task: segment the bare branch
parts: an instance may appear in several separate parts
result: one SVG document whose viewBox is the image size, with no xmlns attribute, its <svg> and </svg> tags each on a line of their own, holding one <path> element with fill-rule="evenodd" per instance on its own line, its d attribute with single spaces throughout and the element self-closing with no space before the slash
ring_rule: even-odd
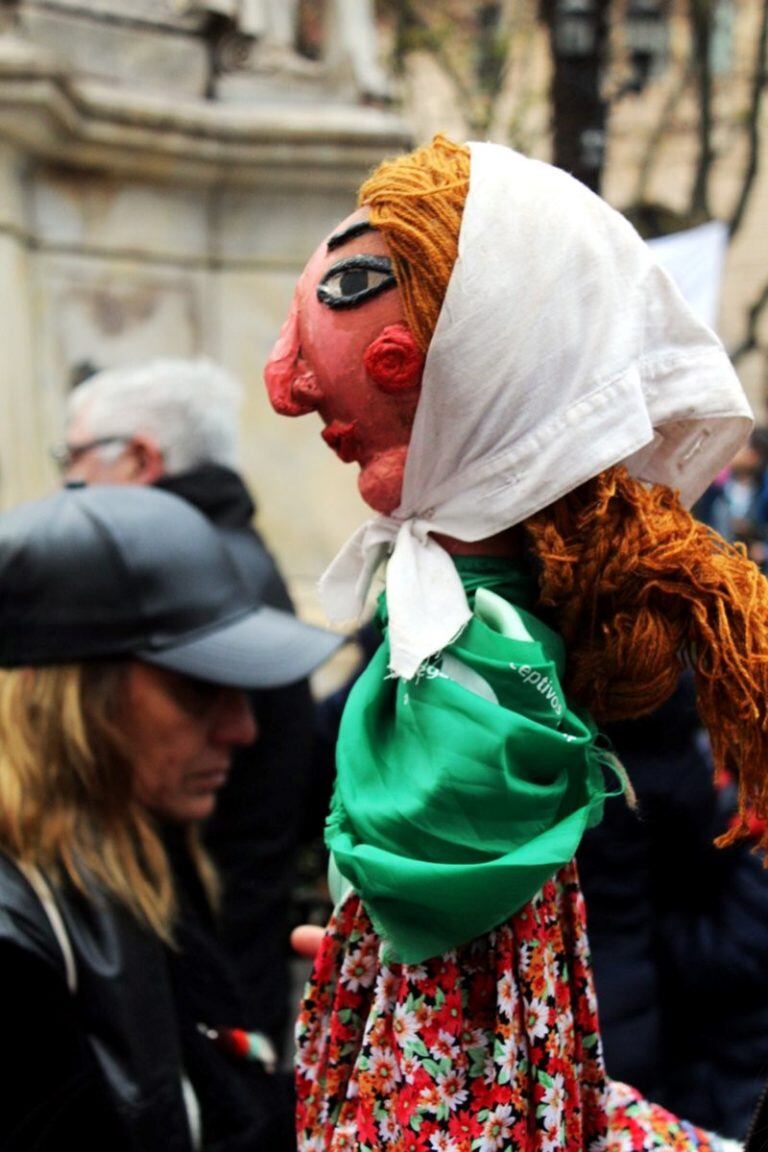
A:
<svg viewBox="0 0 768 1152">
<path fill-rule="evenodd" d="M 768 0 L 763 0 L 760 31 L 756 48 L 750 95 L 750 101 L 747 122 L 749 149 L 748 159 L 740 194 L 729 223 L 729 232 L 731 239 L 741 225 L 754 183 L 758 173 L 760 160 L 760 144 L 759 121 L 764 88 L 768 79 L 766 68 L 766 51 L 768 47 Z"/>
<path fill-rule="evenodd" d="M 646 198 L 648 188 L 661 145 L 668 131 L 672 114 L 682 98 L 691 80 L 693 73 L 693 63 L 690 59 L 685 68 L 681 70 L 679 77 L 669 92 L 647 142 L 638 174 L 634 203 L 642 203 Z"/>
<path fill-rule="evenodd" d="M 483 134 L 487 129 L 493 104 L 503 80 L 506 57 L 504 39 L 492 30 L 483 29 L 478 37 L 476 30 L 469 41 L 470 46 L 477 42 L 477 70 L 476 75 L 462 67 L 462 58 L 456 56 L 456 43 L 467 48 L 467 36 L 457 37 L 456 25 L 436 6 L 434 12 L 413 0 L 398 0 L 388 6 L 396 21 L 396 35 L 395 60 L 400 68 L 409 52 L 420 49 L 430 54 L 453 85 L 461 110 L 470 127 L 472 134 Z M 476 24 L 477 16 L 473 5 L 462 22 Z M 482 5 L 483 10 L 497 9 L 498 5 Z"/>
<path fill-rule="evenodd" d="M 550 95 L 553 123 L 553 147 L 555 164 L 571 173 L 595 191 L 599 191 L 602 174 L 605 131 L 608 111 L 602 88 L 602 80 L 608 45 L 608 18 L 612 0 L 592 0 L 576 14 L 570 13 L 560 0 L 540 0 L 540 19 L 548 31 L 553 68 Z"/>
<path fill-rule="evenodd" d="M 711 39 L 713 19 L 713 0 L 690 0 L 690 11 L 693 45 L 693 62 L 697 80 L 699 103 L 698 134 L 699 140 L 699 153 L 694 181 L 691 194 L 690 213 L 692 218 L 709 218 L 711 214 L 709 206 L 709 180 L 714 158 L 712 139 L 713 122 L 712 105 Z"/>
<path fill-rule="evenodd" d="M 757 333 L 757 328 L 763 313 L 768 305 L 768 284 L 766 284 L 758 297 L 748 311 L 746 332 L 740 343 L 729 350 L 730 359 L 735 363 L 758 346 Z"/>
</svg>

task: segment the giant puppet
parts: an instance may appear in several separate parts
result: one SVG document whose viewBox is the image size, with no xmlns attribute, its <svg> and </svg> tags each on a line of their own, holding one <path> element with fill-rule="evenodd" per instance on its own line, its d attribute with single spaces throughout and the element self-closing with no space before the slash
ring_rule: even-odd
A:
<svg viewBox="0 0 768 1152">
<path fill-rule="evenodd" d="M 574 852 L 611 787 L 631 790 L 596 725 L 649 712 L 672 693 L 682 664 L 691 664 L 716 761 L 739 772 L 742 812 L 767 811 L 768 588 L 754 567 L 685 511 L 751 429 L 751 414 L 721 344 L 696 320 L 629 224 L 569 175 L 494 144 L 457 145 L 439 136 L 430 146 L 381 165 L 361 189 L 360 207 L 321 244 L 304 271 L 265 375 L 272 403 L 283 415 L 321 414 L 324 440 L 344 460 L 358 463 L 360 492 L 376 513 L 345 546 L 320 585 L 331 616 L 348 619 L 361 610 L 374 572 L 386 562 L 386 584 L 377 609 L 383 643 L 350 695 L 338 739 L 337 782 L 327 835 L 338 901 L 314 968 L 297 1031 L 300 1149 L 436 1151 L 718 1149 L 722 1144 L 605 1076 Z"/>
</svg>

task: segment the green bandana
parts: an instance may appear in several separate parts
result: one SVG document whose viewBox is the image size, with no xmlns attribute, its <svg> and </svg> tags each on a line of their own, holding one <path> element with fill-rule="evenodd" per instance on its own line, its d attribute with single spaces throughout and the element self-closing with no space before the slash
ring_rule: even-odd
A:
<svg viewBox="0 0 768 1152">
<path fill-rule="evenodd" d="M 342 719 L 337 752 L 337 781 L 325 838 L 335 865 L 361 897 L 375 927 L 398 959 L 414 964 L 473 939 L 504 922 L 537 892 L 541 885 L 573 857 L 585 830 L 599 821 L 606 792 L 601 765 L 613 759 L 596 745 L 597 730 L 589 716 L 570 707 L 563 694 L 564 647 L 561 638 L 527 611 L 510 603 L 531 603 L 533 587 L 527 571 L 506 561 L 457 557 L 457 566 L 475 614 L 459 637 L 409 682 L 389 679 L 387 637 L 352 690 Z"/>
</svg>

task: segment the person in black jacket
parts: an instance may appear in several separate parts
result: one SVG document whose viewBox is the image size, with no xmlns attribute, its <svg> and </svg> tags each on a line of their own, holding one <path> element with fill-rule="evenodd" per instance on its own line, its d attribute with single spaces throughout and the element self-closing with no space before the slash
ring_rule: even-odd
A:
<svg viewBox="0 0 768 1152">
<path fill-rule="evenodd" d="M 281 573 L 253 523 L 256 505 L 236 468 L 239 385 L 210 360 L 164 360 L 96 374 L 78 386 L 68 398 L 66 442 L 57 454 L 65 478 L 97 483 L 152 484 L 180 496 L 202 511 L 218 529 L 243 578 L 260 601 L 292 613 L 293 606 Z M 203 835 L 219 870 L 223 883 L 221 909 L 223 938 L 244 984 L 250 989 L 253 1010 L 278 1053 L 282 1049 L 289 1017 L 290 967 L 288 943 L 290 902 L 298 843 L 307 805 L 313 741 L 314 707 L 307 680 L 289 686 L 255 692 L 250 697 L 260 734 L 258 743 L 235 752 L 232 774 Z"/>
<path fill-rule="evenodd" d="M 274 688 L 306 675 L 334 651 L 339 639 L 258 602 L 207 518 L 173 495 L 148 489 L 79 486 L 0 516 L 0 969 L 3 975 L 3 1035 L 6 1054 L 0 1145 L 11 1152 L 75 1147 L 81 1152 L 288 1152 L 294 1143 L 291 1095 L 255 1025 L 253 1009 L 222 944 L 216 924 L 216 877 L 196 834 L 229 776 L 232 751 L 253 742 L 257 730 L 244 688 Z"/>
<path fill-rule="evenodd" d="M 736 1139 L 743 1139 L 768 1067 L 768 874 L 748 843 L 718 849 L 712 842 L 725 831 L 731 814 L 726 791 L 717 790 L 696 710 L 693 680 L 684 673 L 674 695 L 652 716 L 605 727 L 637 793 L 637 810 L 618 797 L 606 802 L 603 822 L 586 833 L 577 857 L 587 908 L 589 934 L 607 1068 L 613 1077 L 632 1083 L 677 1114 Z"/>
</svg>

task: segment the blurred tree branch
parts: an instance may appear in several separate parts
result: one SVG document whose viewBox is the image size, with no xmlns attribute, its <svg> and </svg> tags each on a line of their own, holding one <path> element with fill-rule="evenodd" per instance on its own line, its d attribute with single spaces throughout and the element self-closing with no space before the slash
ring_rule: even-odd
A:
<svg viewBox="0 0 768 1152">
<path fill-rule="evenodd" d="M 714 8 L 714 0 L 690 0 L 689 17 L 691 24 L 693 63 L 698 99 L 698 139 L 699 151 L 692 189 L 689 213 L 692 219 L 707 219 L 711 217 L 709 198 L 709 183 L 714 157 L 712 141 L 713 122 L 712 105 L 712 31 Z"/>
<path fill-rule="evenodd" d="M 762 289 L 757 298 L 750 307 L 747 314 L 746 332 L 739 343 L 729 349 L 729 354 L 733 362 L 736 363 L 758 347 L 758 338 L 757 331 L 760 320 L 768 304 L 768 283 Z"/>
<path fill-rule="evenodd" d="M 661 108 L 646 145 L 638 174 L 634 203 L 643 203 L 646 199 L 649 183 L 672 116 L 682 99 L 692 79 L 693 63 L 691 58 L 687 68 L 681 71 L 674 85 L 670 90 Z"/>
<path fill-rule="evenodd" d="M 749 108 L 747 116 L 748 148 L 748 161 L 746 166 L 739 196 L 729 223 L 729 234 L 732 239 L 742 224 L 760 166 L 760 121 L 762 108 L 763 94 L 768 76 L 766 69 L 766 51 L 768 47 L 768 0 L 763 0 L 760 27 L 755 52 L 755 60 L 752 73 Z M 739 343 L 730 349 L 731 360 L 736 363 L 758 347 L 758 327 L 768 304 L 768 282 L 762 289 L 748 310 L 745 332 Z"/>
<path fill-rule="evenodd" d="M 759 170 L 760 154 L 760 123 L 763 95 L 768 75 L 766 68 L 766 52 L 768 48 L 768 0 L 763 0 L 760 27 L 755 53 L 754 64 L 752 73 L 750 99 L 747 117 L 748 149 L 748 160 L 739 196 L 729 223 L 729 233 L 732 238 L 741 226 L 749 199 Z"/>
<path fill-rule="evenodd" d="M 495 103 L 504 84 L 510 41 L 510 30 L 505 15 L 506 5 L 499 0 L 477 4 L 436 4 L 426 0 L 380 0 L 380 10 L 388 13 L 395 23 L 395 65 L 401 72 L 409 52 L 424 51 L 432 55 L 454 87 L 462 113 L 473 135 L 482 136 L 488 131 L 493 115 Z"/>
<path fill-rule="evenodd" d="M 540 18 L 548 30 L 553 67 L 551 90 L 551 101 L 554 163 L 570 172 L 596 192 L 600 189 L 604 156 L 604 145 L 608 108 L 602 94 L 602 83 L 607 64 L 608 36 L 608 18 L 612 0 L 585 0 L 585 4 L 576 9 L 562 0 L 540 0 Z"/>
</svg>

